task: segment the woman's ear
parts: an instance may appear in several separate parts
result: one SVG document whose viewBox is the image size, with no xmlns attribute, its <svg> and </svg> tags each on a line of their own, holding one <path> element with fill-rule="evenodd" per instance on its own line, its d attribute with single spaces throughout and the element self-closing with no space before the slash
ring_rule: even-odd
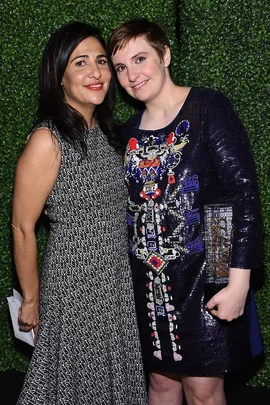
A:
<svg viewBox="0 0 270 405">
<path fill-rule="evenodd" d="M 171 59 L 171 52 L 169 47 L 165 46 L 165 51 L 164 53 L 163 60 L 165 67 L 168 67 L 170 65 Z"/>
</svg>

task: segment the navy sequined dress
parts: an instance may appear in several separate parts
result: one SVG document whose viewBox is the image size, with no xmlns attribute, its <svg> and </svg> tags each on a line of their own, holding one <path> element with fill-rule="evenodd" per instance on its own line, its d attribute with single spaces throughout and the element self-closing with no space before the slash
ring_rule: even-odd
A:
<svg viewBox="0 0 270 405">
<path fill-rule="evenodd" d="M 137 310 L 145 367 L 148 372 L 161 371 L 185 375 L 209 376 L 233 372 L 248 362 L 252 356 L 248 335 L 247 313 L 232 322 L 220 321 L 207 312 L 205 306 L 207 287 L 207 272 L 205 212 L 207 204 L 218 207 L 223 203 L 232 208 L 230 249 L 223 275 L 226 280 L 226 266 L 247 269 L 261 266 L 261 228 L 259 200 L 253 158 L 247 133 L 227 98 L 217 90 L 192 87 L 184 104 L 173 121 L 164 128 L 152 131 L 139 129 L 143 111 L 136 113 L 123 127 L 123 136 L 127 146 L 125 156 L 125 174 L 129 192 L 128 218 L 130 251 Z"/>
</svg>

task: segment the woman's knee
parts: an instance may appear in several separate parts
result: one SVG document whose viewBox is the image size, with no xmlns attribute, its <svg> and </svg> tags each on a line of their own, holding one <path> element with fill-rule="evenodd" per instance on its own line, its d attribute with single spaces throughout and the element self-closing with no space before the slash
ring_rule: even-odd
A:
<svg viewBox="0 0 270 405">
<path fill-rule="evenodd" d="M 197 405 L 226 405 L 225 395 L 224 390 L 224 384 L 223 377 L 221 376 L 219 377 L 184 377 L 182 381 L 183 381 L 183 385 L 185 394 L 188 404 Z"/>
<path fill-rule="evenodd" d="M 177 391 L 180 393 L 182 392 L 182 388 L 181 377 L 170 374 L 164 373 L 151 373 L 150 376 L 149 382 L 151 389 L 152 389 L 157 392 L 163 392 Z"/>
</svg>

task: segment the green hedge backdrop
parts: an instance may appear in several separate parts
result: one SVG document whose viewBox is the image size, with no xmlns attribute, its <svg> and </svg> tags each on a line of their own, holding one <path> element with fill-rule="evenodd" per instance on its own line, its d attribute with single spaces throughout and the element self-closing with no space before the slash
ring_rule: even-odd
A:
<svg viewBox="0 0 270 405">
<path fill-rule="evenodd" d="M 0 5 L 1 15 L 0 25 L 1 49 L 0 139 L 1 147 L 0 176 L 1 181 L 0 248 L 0 371 L 11 369 L 25 372 L 31 353 L 30 348 L 14 339 L 8 311 L 7 296 L 12 295 L 12 289 L 18 287 L 13 265 L 10 222 L 13 184 L 15 165 L 34 118 L 38 92 L 38 73 L 42 51 L 51 33 L 64 23 L 76 20 L 86 22 L 100 27 L 106 40 L 113 28 L 128 18 L 139 16 L 144 16 L 161 24 L 166 30 L 170 38 L 173 53 L 172 72 L 173 78 L 178 84 L 219 88 L 229 97 L 249 132 L 254 151 L 260 189 L 264 227 L 264 266 L 259 275 L 261 281 L 257 283 L 256 296 L 265 349 L 265 360 L 263 364 L 249 380 L 249 385 L 270 387 L 270 308 L 270 289 L 269 282 L 270 264 L 269 245 L 270 215 L 269 180 L 270 176 L 269 157 L 270 146 L 269 127 L 269 68 L 270 64 L 269 39 L 270 4 L 268 0 L 195 0 L 191 1 L 155 0 L 136 0 L 121 2 L 117 0 L 88 1 L 76 0 L 65 1 L 53 0 L 3 0 Z M 134 107 L 127 105 L 118 93 L 115 113 L 118 118 L 125 121 L 134 111 Z M 40 263 L 46 236 L 46 230 L 42 225 L 38 231 L 38 241 L 40 248 Z"/>
</svg>

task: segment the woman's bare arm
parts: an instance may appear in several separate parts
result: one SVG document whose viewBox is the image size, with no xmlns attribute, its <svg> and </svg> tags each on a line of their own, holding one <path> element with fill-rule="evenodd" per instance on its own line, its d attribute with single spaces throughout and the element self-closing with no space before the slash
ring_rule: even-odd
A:
<svg viewBox="0 0 270 405">
<path fill-rule="evenodd" d="M 27 331 L 37 327 L 39 318 L 39 281 L 37 269 L 37 248 L 35 230 L 36 223 L 43 209 L 45 202 L 53 187 L 56 180 L 60 165 L 60 154 L 58 142 L 48 129 L 42 128 L 35 131 L 31 136 L 18 162 L 16 170 L 13 200 L 12 219 L 14 258 L 17 273 L 21 286 L 23 297 L 23 301 L 19 315 L 19 319 L 21 326 L 21 330 Z"/>
</svg>

